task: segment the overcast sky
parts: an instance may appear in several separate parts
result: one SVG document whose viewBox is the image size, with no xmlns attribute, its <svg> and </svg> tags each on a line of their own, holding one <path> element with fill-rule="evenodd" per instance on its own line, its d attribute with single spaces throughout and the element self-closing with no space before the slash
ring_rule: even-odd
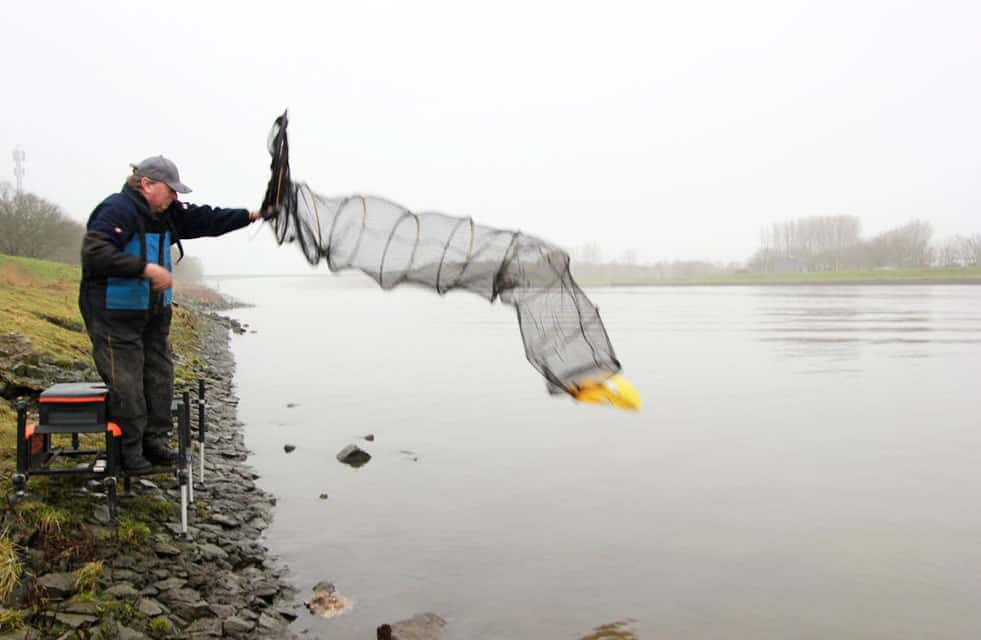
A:
<svg viewBox="0 0 981 640">
<path fill-rule="evenodd" d="M 97 202 L 120 187 L 131 163 L 160 152 L 176 161 L 196 203 L 257 208 L 269 173 L 265 139 L 274 116 L 289 107 L 293 174 L 324 194 L 372 193 L 414 209 L 472 216 L 482 224 L 525 231 L 567 247 L 597 241 L 610 259 L 632 249 L 645 261 L 667 259 L 743 260 L 756 249 L 761 228 L 773 222 L 811 215 L 852 214 L 860 217 L 866 237 L 918 217 L 932 221 L 937 236 L 981 232 L 981 2 L 494 2 L 347 2 L 307 4 L 181 2 L 7 3 L 2 10 L 3 99 L 0 103 L 0 179 L 13 181 L 12 149 L 19 144 L 27 153 L 25 186 L 83 221 Z M 188 253 L 202 258 L 209 273 L 303 273 L 308 269 L 295 247 L 277 248 L 268 229 L 254 226 L 221 239 L 187 242 Z"/>
</svg>

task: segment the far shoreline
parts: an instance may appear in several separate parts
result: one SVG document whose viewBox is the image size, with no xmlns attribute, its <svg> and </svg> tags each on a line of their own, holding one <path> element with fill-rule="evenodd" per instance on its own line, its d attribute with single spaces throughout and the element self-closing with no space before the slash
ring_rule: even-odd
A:
<svg viewBox="0 0 981 640">
<path fill-rule="evenodd" d="M 921 279 L 884 279 L 820 280 L 730 280 L 708 281 L 691 280 L 679 281 L 613 282 L 601 282 L 580 281 L 580 286 L 587 288 L 645 287 L 715 287 L 778 286 L 896 286 L 925 285 L 929 286 L 942 285 L 981 285 L 981 278 L 964 278 L 960 279 L 942 278 L 925 278 Z"/>
<path fill-rule="evenodd" d="M 573 276 L 580 287 L 594 289 L 601 288 L 632 287 L 707 287 L 758 286 L 897 286 L 922 285 L 928 286 L 951 285 L 981 285 L 981 268 L 969 268 L 961 272 L 921 270 L 875 274 L 864 272 L 843 272 L 839 273 L 823 272 L 800 274 L 747 274 L 720 276 L 708 278 L 672 279 L 616 277 L 577 276 L 573 268 Z M 201 280 L 213 289 L 223 281 L 299 278 L 308 279 L 336 279 L 344 282 L 345 286 L 379 288 L 373 280 L 356 271 L 332 272 L 324 270 L 316 273 L 280 274 L 235 274 L 205 275 Z"/>
</svg>

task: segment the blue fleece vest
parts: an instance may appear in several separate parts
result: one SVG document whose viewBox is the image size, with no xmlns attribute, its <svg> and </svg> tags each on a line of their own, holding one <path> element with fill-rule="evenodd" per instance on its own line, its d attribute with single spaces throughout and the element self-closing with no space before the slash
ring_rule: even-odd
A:
<svg viewBox="0 0 981 640">
<path fill-rule="evenodd" d="M 111 277 L 107 278 L 106 298 L 106 309 L 111 310 L 149 310 L 151 293 L 150 280 L 143 278 L 132 278 Z M 159 233 L 145 233 L 146 253 L 145 259 L 149 263 L 160 264 L 172 272 L 172 264 L 170 252 L 170 231 Z M 137 231 L 124 247 L 124 252 L 137 257 L 141 257 L 140 235 Z M 163 304 L 168 307 L 172 301 L 172 289 L 166 289 L 163 294 Z"/>
</svg>

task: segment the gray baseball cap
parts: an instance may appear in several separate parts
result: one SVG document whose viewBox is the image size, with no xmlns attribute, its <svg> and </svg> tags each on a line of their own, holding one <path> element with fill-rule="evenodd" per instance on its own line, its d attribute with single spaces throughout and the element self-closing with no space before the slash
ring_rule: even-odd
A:
<svg viewBox="0 0 981 640">
<path fill-rule="evenodd" d="M 191 192 L 190 188 L 180 181 L 179 173 L 176 164 L 162 155 L 147 158 L 137 164 L 131 164 L 134 175 L 145 177 L 152 180 L 164 182 L 172 189 L 178 193 L 186 194 Z"/>
</svg>

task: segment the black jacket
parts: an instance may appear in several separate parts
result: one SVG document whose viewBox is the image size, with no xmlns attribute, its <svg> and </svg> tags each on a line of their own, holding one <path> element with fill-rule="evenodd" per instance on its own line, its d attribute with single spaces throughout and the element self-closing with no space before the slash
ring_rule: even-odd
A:
<svg viewBox="0 0 981 640">
<path fill-rule="evenodd" d="M 172 270 L 170 246 L 176 242 L 180 248 L 180 240 L 208 236 L 217 236 L 246 226 L 250 223 L 247 209 L 225 209 L 174 202 L 167 210 L 158 214 L 151 212 L 145 198 L 133 189 L 125 185 L 121 192 L 109 196 L 98 205 L 89 217 L 81 251 L 82 279 L 80 290 L 80 303 L 82 310 L 130 313 L 135 312 L 157 311 L 170 305 L 172 293 L 169 289 L 161 293 L 152 291 L 148 280 L 141 276 L 147 263 L 155 263 Z"/>
</svg>

